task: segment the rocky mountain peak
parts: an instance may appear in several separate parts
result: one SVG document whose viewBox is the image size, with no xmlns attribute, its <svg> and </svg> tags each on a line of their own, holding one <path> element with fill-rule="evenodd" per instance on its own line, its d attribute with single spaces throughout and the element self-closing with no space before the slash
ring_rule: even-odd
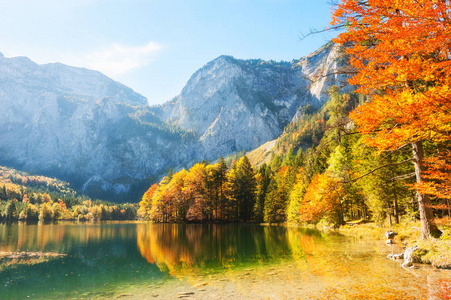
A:
<svg viewBox="0 0 451 300">
<path fill-rule="evenodd" d="M 113 98 L 115 101 L 132 105 L 147 105 L 147 99 L 124 85 L 111 79 L 99 72 L 82 68 L 73 67 L 58 63 L 54 63 L 39 65 L 32 61 L 26 57 L 19 57 L 7 58 L 3 57 L 0 61 L 0 79 L 5 79 L 0 85 L 0 89 L 22 90 L 25 92 L 32 92 L 36 97 L 29 97 L 29 101 L 38 101 L 39 94 L 51 92 L 64 95 L 71 98 L 98 99 L 109 97 Z"/>
<path fill-rule="evenodd" d="M 338 83 L 342 79 L 339 75 L 335 76 L 323 76 L 338 67 L 337 57 L 339 51 L 338 46 L 332 43 L 328 43 L 316 52 L 306 57 L 288 62 L 265 61 L 260 59 L 243 60 L 234 58 L 230 56 L 221 56 L 210 62 L 193 74 L 179 96 L 162 106 L 162 118 L 166 121 L 186 129 L 194 131 L 203 147 L 206 158 L 213 159 L 230 152 L 252 149 L 278 136 L 282 131 L 285 125 L 295 117 L 299 107 L 308 103 L 315 107 L 320 107 L 327 98 L 327 91 L 330 86 Z"/>
<path fill-rule="evenodd" d="M 127 193 L 143 182 L 150 183 L 157 180 L 171 168 L 180 169 L 203 159 L 214 160 L 221 155 L 226 156 L 237 151 L 253 149 L 280 135 L 285 127 L 297 114 L 299 108 L 307 104 L 318 108 L 326 101 L 328 88 L 342 79 L 338 75 L 326 77 L 322 75 L 333 70 L 341 63 L 337 58 L 338 48 L 331 43 L 309 56 L 289 62 L 266 61 L 259 59 L 243 60 L 224 55 L 208 63 L 193 74 L 180 94 L 171 101 L 156 107 L 148 107 L 146 97 L 96 71 L 72 67 L 58 63 L 39 65 L 26 58 L 0 58 L 0 163 L 24 170 L 65 179 L 97 197 L 102 192 Z"/>
</svg>

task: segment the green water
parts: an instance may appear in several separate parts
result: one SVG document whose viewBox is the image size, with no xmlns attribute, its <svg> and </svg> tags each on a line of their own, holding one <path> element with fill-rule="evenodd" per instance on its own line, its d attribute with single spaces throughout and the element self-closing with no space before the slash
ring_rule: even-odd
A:
<svg viewBox="0 0 451 300">
<path fill-rule="evenodd" d="M 403 270 L 398 263 L 387 259 L 385 254 L 400 250 L 390 248 L 380 242 L 367 242 L 324 233 L 317 230 L 276 226 L 242 225 L 230 224 L 219 225 L 119 223 L 77 224 L 72 223 L 27 225 L 23 223 L 0 224 L 0 252 L 53 252 L 67 255 L 55 257 L 0 258 L 0 299 L 108 299 L 117 297 L 134 299 L 153 298 L 176 298 L 181 289 L 195 291 L 195 298 L 203 299 L 260 298 L 283 299 L 300 298 L 351 299 L 361 295 L 381 299 L 420 299 L 427 295 L 440 294 L 451 281 L 450 271 L 438 271 L 424 266 L 418 271 Z M 206 286 L 200 292 L 196 289 L 199 282 Z"/>
</svg>

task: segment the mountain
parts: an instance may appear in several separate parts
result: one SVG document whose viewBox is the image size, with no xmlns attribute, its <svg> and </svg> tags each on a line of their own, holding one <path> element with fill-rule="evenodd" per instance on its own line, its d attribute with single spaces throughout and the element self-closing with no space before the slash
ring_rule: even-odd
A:
<svg viewBox="0 0 451 300">
<path fill-rule="evenodd" d="M 327 99 L 327 88 L 333 84 L 340 84 L 345 78 L 341 75 L 323 77 L 343 64 L 338 46 L 328 43 L 316 52 L 306 57 L 288 62 L 236 59 L 230 56 L 222 56 L 208 63 L 191 77 L 179 96 L 160 106 L 149 107 L 146 99 L 129 88 L 95 71 L 67 66 L 59 63 L 39 65 L 24 57 L 6 58 L 0 54 L 0 165 L 5 165 L 29 172 L 57 177 L 71 182 L 75 187 L 94 196 L 130 195 L 134 191 L 140 192 L 138 187 L 157 180 L 171 168 L 180 169 L 203 159 L 214 160 L 221 155 L 225 156 L 237 151 L 253 149 L 280 135 L 287 123 L 300 116 L 299 108 L 308 105 L 319 108 Z"/>
<path fill-rule="evenodd" d="M 125 86 L 112 80 L 99 72 L 57 64 L 39 65 L 24 57 L 6 58 L 1 55 L 0 63 L 0 163 L 35 173 L 60 177 L 73 182 L 76 186 L 85 190 L 95 192 L 112 190 L 118 193 L 128 191 L 133 183 L 167 171 L 170 167 L 193 159 L 189 142 L 191 135 L 187 132 L 164 123 L 148 109 L 147 99 Z M 166 151 L 167 147 L 180 153 L 176 156 L 172 156 Z"/>
<path fill-rule="evenodd" d="M 318 108 L 328 99 L 327 90 L 332 85 L 341 85 L 345 80 L 345 75 L 324 76 L 340 68 L 344 63 L 339 46 L 329 42 L 316 52 L 306 57 L 288 62 L 280 62 L 257 60 L 241 60 L 228 56 L 221 56 L 205 65 L 192 76 L 178 97 L 160 107 L 158 113 L 165 121 L 195 132 L 197 138 L 202 147 L 200 151 L 203 159 L 216 159 L 221 155 L 226 155 L 236 151 L 253 149 L 280 135 L 284 127 L 298 115 L 299 108 L 308 104 Z"/>
</svg>

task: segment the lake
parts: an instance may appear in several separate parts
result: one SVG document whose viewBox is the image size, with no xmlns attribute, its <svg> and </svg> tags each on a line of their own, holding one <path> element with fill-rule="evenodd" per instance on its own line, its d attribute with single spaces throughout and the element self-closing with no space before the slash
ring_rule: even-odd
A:
<svg viewBox="0 0 451 300">
<path fill-rule="evenodd" d="M 400 265 L 400 261 L 393 261 L 386 258 L 387 254 L 401 251 L 401 245 L 390 247 L 379 241 L 370 241 L 346 237 L 333 233 L 326 233 L 313 229 L 245 224 L 205 224 L 90 223 L 33 224 L 13 223 L 0 225 L 0 268 L 0 299 L 343 299 L 444 299 L 445 291 L 451 287 L 451 271 L 436 269 L 426 265 L 419 265 L 419 269 L 405 270 Z M 26 252 L 41 252 L 26 256 L 11 255 L 10 252 Z"/>
</svg>

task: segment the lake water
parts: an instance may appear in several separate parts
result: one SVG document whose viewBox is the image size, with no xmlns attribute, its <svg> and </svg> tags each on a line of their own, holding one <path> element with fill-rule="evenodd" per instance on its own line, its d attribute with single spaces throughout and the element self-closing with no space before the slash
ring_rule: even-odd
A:
<svg viewBox="0 0 451 300">
<path fill-rule="evenodd" d="M 406 270 L 400 267 L 400 261 L 392 261 L 386 258 L 387 253 L 402 251 L 397 245 L 393 250 L 382 242 L 353 239 L 335 234 L 328 234 L 312 229 L 272 226 L 225 224 L 220 225 L 121 223 L 78 224 L 72 223 L 27 225 L 23 223 L 0 224 L 0 252 L 47 252 L 65 254 L 64 256 L 50 255 L 15 257 L 0 255 L 0 299 L 271 299 L 444 299 L 451 288 L 451 271 L 435 269 L 421 264 L 417 270 Z"/>
</svg>

